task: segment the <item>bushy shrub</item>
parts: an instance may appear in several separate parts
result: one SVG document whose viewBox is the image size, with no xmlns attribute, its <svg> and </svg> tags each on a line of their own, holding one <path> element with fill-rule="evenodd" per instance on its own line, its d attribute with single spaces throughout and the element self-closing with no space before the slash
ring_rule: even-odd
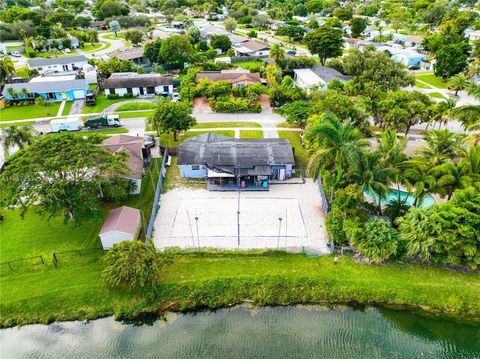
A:
<svg viewBox="0 0 480 359">
<path fill-rule="evenodd" d="M 134 94 L 132 93 L 126 93 L 122 96 L 125 98 L 133 98 L 134 96 Z"/>
<path fill-rule="evenodd" d="M 27 57 L 31 58 L 35 58 L 37 55 L 36 51 L 33 48 L 29 47 L 25 47 L 25 53 Z"/>
<path fill-rule="evenodd" d="M 261 112 L 261 104 L 254 102 L 250 102 L 244 99 L 238 98 L 231 98 L 224 100 L 216 101 L 212 107 L 215 112 L 231 113 L 244 112 L 252 112 L 257 113 Z"/>
<path fill-rule="evenodd" d="M 109 99 L 116 99 L 120 98 L 120 95 L 116 94 L 108 94 L 107 97 Z"/>
</svg>

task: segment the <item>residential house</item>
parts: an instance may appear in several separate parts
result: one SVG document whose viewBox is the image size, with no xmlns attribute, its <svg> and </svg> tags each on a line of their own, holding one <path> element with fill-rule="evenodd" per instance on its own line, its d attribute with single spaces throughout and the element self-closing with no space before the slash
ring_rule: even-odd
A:
<svg viewBox="0 0 480 359">
<path fill-rule="evenodd" d="M 257 83 L 263 83 L 259 73 L 252 73 L 248 70 L 239 67 L 239 68 L 232 70 L 210 71 L 205 71 L 197 73 L 196 78 L 197 82 L 203 79 L 207 79 L 212 82 L 221 81 L 229 81 L 232 85 L 232 87 L 238 87 L 238 88 Z"/>
<path fill-rule="evenodd" d="M 134 183 L 135 187 L 131 192 L 131 194 L 139 194 L 141 191 L 142 179 L 144 175 L 144 159 L 148 158 L 148 154 L 146 150 L 144 150 L 144 139 L 141 137 L 130 136 L 121 134 L 123 135 L 112 136 L 104 140 L 100 146 L 107 149 L 114 154 L 119 151 L 125 151 L 129 156 L 127 163 L 130 172 L 122 177 L 125 178 Z"/>
<path fill-rule="evenodd" d="M 208 178 L 208 190 L 217 190 L 221 191 L 236 190 L 239 186 L 244 190 L 268 190 L 270 181 L 283 181 L 293 176 L 295 162 L 292 147 L 288 139 L 236 139 L 210 133 L 187 138 L 180 144 L 177 162 L 181 177 L 196 178 Z"/>
<path fill-rule="evenodd" d="M 333 79 L 337 79 L 341 81 L 341 82 L 345 82 L 351 79 L 351 77 L 343 75 L 338 71 L 333 68 L 322 66 L 317 66 L 312 68 L 306 69 L 294 69 L 294 81 L 296 85 L 304 90 L 309 93 L 314 89 L 326 88 Z"/>
<path fill-rule="evenodd" d="M 52 51 L 56 49 L 57 49 L 61 50 L 65 48 L 74 49 L 78 49 L 80 46 L 80 41 L 75 37 L 70 35 L 66 38 L 50 39 L 46 40 L 46 42 L 43 42 L 45 49 L 42 51 Z M 63 42 L 65 39 L 69 39 L 70 41 L 70 45 L 64 47 Z M 37 40 L 33 39 L 31 43 L 32 47 L 35 48 L 37 47 Z"/>
<path fill-rule="evenodd" d="M 108 28 L 108 26 L 106 22 L 104 21 L 91 21 L 89 29 L 98 30 L 96 31 L 107 30 Z"/>
<path fill-rule="evenodd" d="M 70 101 L 78 99 L 84 99 L 86 94 L 89 89 L 89 84 L 87 80 L 74 75 L 69 75 L 65 76 L 36 77 L 25 83 L 20 83 L 6 84 L 3 90 L 3 94 L 7 100 L 13 100 L 21 98 L 34 97 L 40 96 L 47 100 L 54 101 L 60 101 L 65 100 Z M 18 95 L 25 88 L 29 96 Z M 8 92 L 10 87 L 17 95 L 13 96 Z"/>
<path fill-rule="evenodd" d="M 144 55 L 144 48 L 142 47 L 136 47 L 138 48 L 133 48 L 122 50 L 120 50 L 113 52 L 107 54 L 108 57 L 115 57 L 121 60 L 128 60 L 132 61 L 135 65 L 140 66 L 150 65 L 148 60 Z"/>
<path fill-rule="evenodd" d="M 72 56 L 49 58 L 44 58 L 40 57 L 27 60 L 27 66 L 29 69 L 36 70 L 42 75 L 46 75 L 56 73 L 68 74 L 69 73 L 74 73 L 81 69 L 88 64 L 88 60 L 85 56 L 81 55 L 75 55 L 77 56 Z"/>
<path fill-rule="evenodd" d="M 269 51 L 270 47 L 267 43 L 260 42 L 249 39 L 239 43 L 235 43 L 232 47 L 236 56 L 264 57 L 269 55 Z"/>
<path fill-rule="evenodd" d="M 407 49 L 390 46 L 381 46 L 377 47 L 377 51 L 386 51 L 390 53 L 392 59 L 398 62 L 403 64 L 408 67 L 416 66 L 420 66 L 421 62 L 426 60 L 428 56 L 411 49 Z"/>
<path fill-rule="evenodd" d="M 112 94 L 123 96 L 126 94 L 131 94 L 134 96 L 160 96 L 158 95 L 167 96 L 173 94 L 173 77 L 168 75 L 155 74 L 155 73 L 148 74 L 126 73 L 113 73 L 108 79 L 104 80 L 103 85 L 105 96 Z"/>
<path fill-rule="evenodd" d="M 141 230 L 142 219 L 140 210 L 132 207 L 123 206 L 114 209 L 109 212 L 100 231 L 99 235 L 103 249 L 109 249 L 114 245 L 124 241 L 132 241 L 137 239 Z"/>
</svg>

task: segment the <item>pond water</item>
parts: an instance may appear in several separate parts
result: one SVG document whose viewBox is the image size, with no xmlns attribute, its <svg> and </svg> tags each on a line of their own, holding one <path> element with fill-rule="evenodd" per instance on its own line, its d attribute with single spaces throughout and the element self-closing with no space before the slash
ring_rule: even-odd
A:
<svg viewBox="0 0 480 359">
<path fill-rule="evenodd" d="M 350 359 L 363 358 L 369 359 L 380 358 L 456 358 L 480 358 L 480 326 L 461 324 L 449 320 L 423 317 L 409 312 L 370 308 L 298 306 L 293 307 L 272 307 L 253 309 L 243 307 L 184 314 L 168 314 L 165 320 L 157 320 L 147 324 L 123 324 L 110 317 L 89 322 L 76 321 L 56 323 L 49 325 L 33 325 L 0 330 L 1 359 L 30 358 L 86 358 L 241 358 L 346 358 Z"/>
</svg>

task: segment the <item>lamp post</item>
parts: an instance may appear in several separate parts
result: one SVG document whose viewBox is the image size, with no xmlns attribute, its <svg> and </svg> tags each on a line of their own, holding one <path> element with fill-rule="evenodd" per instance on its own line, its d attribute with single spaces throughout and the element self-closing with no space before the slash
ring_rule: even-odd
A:
<svg viewBox="0 0 480 359">
<path fill-rule="evenodd" d="M 198 248 L 200 248 L 199 233 L 198 221 L 199 217 L 197 215 L 195 216 L 196 226 L 197 236 Z"/>
<path fill-rule="evenodd" d="M 237 181 L 238 196 L 237 211 L 237 244 L 239 250 L 240 244 L 240 189 L 241 191 L 240 184 L 240 171 L 239 167 L 236 167 Z"/>
<path fill-rule="evenodd" d="M 277 245 L 277 249 L 279 249 L 280 236 L 281 230 L 282 217 L 277 218 L 279 219 L 279 228 L 278 232 Z"/>
</svg>

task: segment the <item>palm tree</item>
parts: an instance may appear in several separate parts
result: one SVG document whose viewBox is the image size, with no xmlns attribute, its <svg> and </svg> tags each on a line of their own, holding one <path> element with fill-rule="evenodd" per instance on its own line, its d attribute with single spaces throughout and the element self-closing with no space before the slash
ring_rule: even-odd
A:
<svg viewBox="0 0 480 359">
<path fill-rule="evenodd" d="M 405 161 L 403 165 L 404 169 L 403 173 L 405 184 L 409 193 L 413 193 L 415 197 L 413 205 L 417 206 L 421 205 L 425 196 L 436 189 L 436 185 L 435 176 L 430 171 L 431 165 L 424 161 L 420 161 L 416 159 L 413 159 L 409 161 Z"/>
<path fill-rule="evenodd" d="M 13 62 L 11 58 L 7 56 L 2 56 L 0 59 L 0 79 L 2 83 L 4 83 L 11 78 L 11 77 L 15 72 L 15 67 Z"/>
<path fill-rule="evenodd" d="M 456 119 L 462 123 L 465 129 L 468 129 L 470 126 L 478 124 L 480 121 L 480 105 L 465 105 L 454 109 L 451 112 L 452 117 Z M 480 85 L 471 84 L 467 88 L 467 93 L 475 98 L 475 99 L 480 100 Z"/>
<path fill-rule="evenodd" d="M 2 142 L 5 154 L 8 154 L 10 148 L 16 145 L 21 149 L 26 145 L 30 145 L 34 138 L 32 133 L 33 129 L 31 126 L 23 127 L 10 126 L 2 129 L 0 136 L 0 142 Z"/>
<path fill-rule="evenodd" d="M 364 149 L 368 148 L 370 144 L 353 125 L 349 122 L 342 123 L 336 116 L 330 113 L 325 113 L 321 115 L 314 117 L 305 130 L 304 138 L 310 151 L 313 152 L 308 168 L 313 178 L 320 178 L 322 171 L 328 171 L 333 178 L 337 178 L 334 182 L 338 182 L 338 177 L 344 173 L 350 171 L 356 172 L 362 167 L 364 160 Z M 332 201 L 335 188 L 331 188 L 329 197 Z"/>
<path fill-rule="evenodd" d="M 452 163 L 445 163 L 435 167 L 431 170 L 431 174 L 436 177 L 436 187 L 435 191 L 443 197 L 447 197 L 448 200 L 450 200 L 455 190 L 463 188 L 468 186 L 472 182 L 472 178 L 467 175 L 463 170 L 463 168 L 456 164 Z"/>
<path fill-rule="evenodd" d="M 278 43 L 274 43 L 271 47 L 269 53 L 270 58 L 271 58 L 276 62 L 278 62 L 280 60 L 285 59 L 286 56 L 284 51 Z"/>
<path fill-rule="evenodd" d="M 373 198 L 377 201 L 378 211 L 381 216 L 382 214 L 382 200 L 387 197 L 389 190 L 388 184 L 395 178 L 396 171 L 391 167 L 382 161 L 382 156 L 380 152 L 367 152 L 364 156 L 363 164 L 360 167 L 360 171 L 356 173 L 356 182 L 364 189 L 368 191 Z"/>
<path fill-rule="evenodd" d="M 434 123 L 433 128 L 435 128 L 435 123 L 439 123 L 445 125 L 446 125 L 451 118 L 451 112 L 456 106 L 456 100 L 450 97 L 444 101 L 439 102 L 433 105 L 432 108 L 434 115 L 432 116 L 432 120 Z M 428 130 L 428 125 L 427 128 Z"/>
<path fill-rule="evenodd" d="M 463 90 L 468 84 L 468 80 L 464 73 L 460 73 L 450 78 L 449 83 L 449 88 L 454 91 L 455 91 L 455 96 L 458 96 L 458 91 Z"/>
<path fill-rule="evenodd" d="M 475 181 L 480 181 L 480 146 L 471 146 L 459 162 L 459 166 L 463 172 L 469 175 Z"/>
<path fill-rule="evenodd" d="M 416 159 L 429 164 L 430 168 L 437 166 L 445 162 L 450 161 L 452 162 L 464 149 L 465 145 L 463 141 L 466 135 L 453 133 L 446 129 L 441 130 L 434 130 L 428 131 L 424 139 L 427 143 L 427 146 L 420 147 L 416 152 Z"/>
</svg>

